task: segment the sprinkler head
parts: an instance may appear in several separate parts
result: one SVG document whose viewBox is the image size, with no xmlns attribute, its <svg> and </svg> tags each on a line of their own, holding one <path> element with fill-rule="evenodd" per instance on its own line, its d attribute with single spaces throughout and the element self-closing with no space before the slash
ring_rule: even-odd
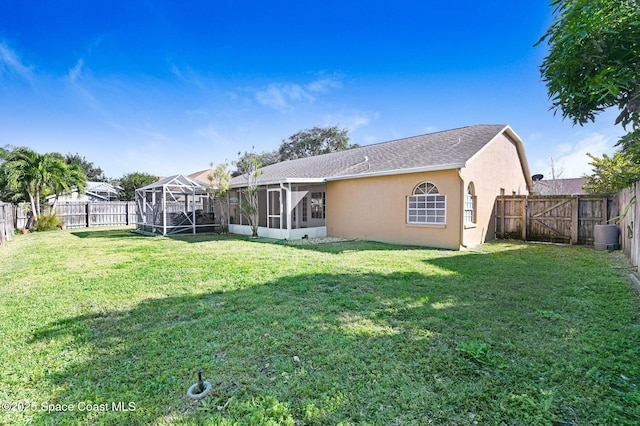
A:
<svg viewBox="0 0 640 426">
<path fill-rule="evenodd" d="M 198 393 L 200 393 L 204 391 L 205 390 L 205 386 L 203 381 L 202 378 L 202 370 L 199 370 L 198 373 Z"/>
</svg>

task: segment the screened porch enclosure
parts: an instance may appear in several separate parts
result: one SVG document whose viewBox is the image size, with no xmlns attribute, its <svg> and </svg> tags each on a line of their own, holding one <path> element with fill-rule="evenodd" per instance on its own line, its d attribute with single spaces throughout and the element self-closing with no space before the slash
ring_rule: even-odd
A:
<svg viewBox="0 0 640 426">
<path fill-rule="evenodd" d="M 299 239 L 305 236 L 312 237 L 326 237 L 326 221 L 325 217 L 326 193 L 326 184 L 305 185 L 279 184 L 260 186 L 258 193 L 258 235 L 270 238 L 289 239 Z M 248 218 L 241 213 L 242 203 L 247 201 L 242 197 L 243 189 L 239 188 L 231 191 L 229 199 L 230 215 L 230 232 L 251 235 L 251 228 Z"/>
<path fill-rule="evenodd" d="M 161 180 L 152 184 L 136 190 L 136 205 L 137 217 L 136 230 L 140 232 L 166 236 L 171 235 L 189 233 L 193 234 L 205 232 L 213 232 L 217 229 L 216 216 L 212 200 L 208 193 L 206 184 L 182 175 L 176 175 Z"/>
</svg>

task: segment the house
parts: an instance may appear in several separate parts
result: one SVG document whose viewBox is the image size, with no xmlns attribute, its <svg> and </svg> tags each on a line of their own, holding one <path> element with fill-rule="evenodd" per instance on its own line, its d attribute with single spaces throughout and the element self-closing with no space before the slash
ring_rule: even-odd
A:
<svg viewBox="0 0 640 426">
<path fill-rule="evenodd" d="M 263 168 L 259 181 L 259 235 L 279 239 L 294 239 L 327 236 L 454 249 L 476 245 L 495 238 L 493 214 L 495 200 L 498 195 L 528 195 L 533 187 L 521 138 L 507 125 L 476 125 L 364 146 L 353 149 L 278 163 Z M 242 192 L 248 185 L 243 175 L 231 180 L 229 231 L 234 233 L 252 234 L 247 219 L 241 214 Z"/>
<path fill-rule="evenodd" d="M 71 193 L 64 193 L 58 197 L 57 203 L 82 202 L 93 202 L 114 201 L 118 201 L 120 195 L 124 190 L 124 189 L 106 182 L 100 182 L 88 181 L 84 194 L 80 194 L 77 189 L 73 186 Z M 53 195 L 46 198 L 48 204 L 53 204 L 57 196 Z"/>
<path fill-rule="evenodd" d="M 552 195 L 581 195 L 587 193 L 583 189 L 583 185 L 586 185 L 588 179 L 583 177 L 584 178 L 579 178 L 536 180 L 533 182 L 534 186 L 533 195 L 541 195 L 545 196 Z"/>
</svg>

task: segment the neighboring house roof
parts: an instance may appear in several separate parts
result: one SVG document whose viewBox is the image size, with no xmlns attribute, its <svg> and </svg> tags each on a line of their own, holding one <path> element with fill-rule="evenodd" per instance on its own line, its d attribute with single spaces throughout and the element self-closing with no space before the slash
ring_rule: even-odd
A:
<svg viewBox="0 0 640 426">
<path fill-rule="evenodd" d="M 582 189 L 583 185 L 587 183 L 587 178 L 570 178 L 566 179 L 553 179 L 534 181 L 534 195 L 578 195 L 587 193 Z"/>
<path fill-rule="evenodd" d="M 88 181 L 87 184 L 86 192 L 97 193 L 97 192 L 101 193 L 105 193 L 118 194 L 124 190 L 122 187 L 113 185 L 107 182 L 98 182 Z"/>
<path fill-rule="evenodd" d="M 212 171 L 212 169 L 206 169 L 200 171 L 189 174 L 187 177 L 203 182 L 207 183 L 208 181 L 208 176 Z"/>
<path fill-rule="evenodd" d="M 88 181 L 84 194 L 84 198 L 89 199 L 92 201 L 108 201 L 112 198 L 118 196 L 124 189 L 121 187 L 113 185 L 107 182 L 102 182 Z M 78 190 L 74 185 L 69 194 L 65 191 L 59 199 L 64 200 L 73 195 L 78 196 Z M 56 198 L 55 194 L 50 196 L 46 197 L 47 200 L 51 200 Z"/>
<path fill-rule="evenodd" d="M 259 184 L 265 184 L 283 182 L 322 182 L 328 180 L 333 180 L 416 172 L 462 168 L 490 142 L 497 136 L 504 133 L 516 144 L 527 181 L 531 182 L 528 168 L 521 140 L 508 125 L 477 125 L 368 145 L 352 149 L 278 163 L 262 168 L 262 174 L 258 180 Z M 236 187 L 247 185 L 243 175 L 231 179 L 231 186 Z"/>
</svg>

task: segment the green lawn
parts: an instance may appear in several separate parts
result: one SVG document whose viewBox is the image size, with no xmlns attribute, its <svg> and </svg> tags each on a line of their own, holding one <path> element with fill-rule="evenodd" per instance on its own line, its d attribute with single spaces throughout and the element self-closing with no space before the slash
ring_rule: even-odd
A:
<svg viewBox="0 0 640 426">
<path fill-rule="evenodd" d="M 365 242 L 343 242 L 305 247 L 216 236 L 174 238 L 144 237 L 123 229 L 71 230 L 19 235 L 0 249 L 0 424 L 100 424 L 409 425 L 640 425 L 640 303 L 627 278 L 629 265 L 621 253 L 595 252 L 593 248 L 507 242 L 488 244 L 467 252 L 420 249 Z M 190 401 L 185 392 L 196 380 L 199 369 L 214 388 L 203 401 Z"/>
</svg>

